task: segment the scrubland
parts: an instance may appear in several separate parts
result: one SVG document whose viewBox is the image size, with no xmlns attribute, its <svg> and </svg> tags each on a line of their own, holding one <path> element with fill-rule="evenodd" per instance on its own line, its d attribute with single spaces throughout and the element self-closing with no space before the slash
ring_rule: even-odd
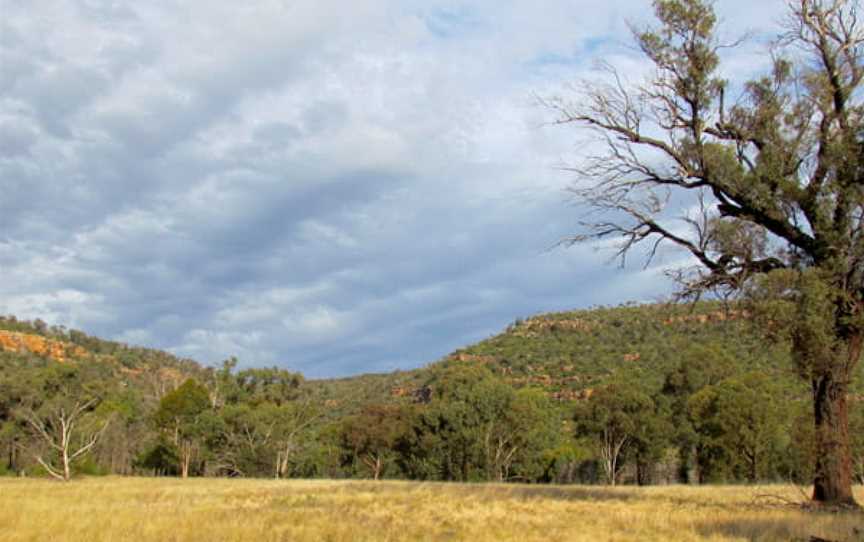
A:
<svg viewBox="0 0 864 542">
<path fill-rule="evenodd" d="M 804 500 L 799 490 L 790 486 L 732 486 L 617 488 L 575 486 L 483 485 L 401 482 L 194 479 L 190 480 L 110 477 L 82 479 L 67 483 L 30 479 L 0 479 L 0 539 L 7 541 L 242 541 L 415 541 L 539 541 L 796 540 L 809 541 L 812 537 L 840 541 L 864 540 L 864 514 L 806 510 L 791 503 Z M 856 496 L 864 502 L 864 489 L 858 487 Z"/>
</svg>

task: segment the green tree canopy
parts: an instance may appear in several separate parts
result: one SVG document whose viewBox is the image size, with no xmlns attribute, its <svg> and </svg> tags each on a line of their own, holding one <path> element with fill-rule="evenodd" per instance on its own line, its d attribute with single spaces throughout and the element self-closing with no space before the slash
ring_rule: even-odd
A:
<svg viewBox="0 0 864 542">
<path fill-rule="evenodd" d="M 195 454 L 200 450 L 202 442 L 212 430 L 214 420 L 212 416 L 210 396 L 207 388 L 193 379 L 188 379 L 176 389 L 165 395 L 161 400 L 158 408 L 153 416 L 154 423 L 167 434 L 179 451 L 181 476 L 184 478 L 188 477 L 192 460 Z"/>
</svg>

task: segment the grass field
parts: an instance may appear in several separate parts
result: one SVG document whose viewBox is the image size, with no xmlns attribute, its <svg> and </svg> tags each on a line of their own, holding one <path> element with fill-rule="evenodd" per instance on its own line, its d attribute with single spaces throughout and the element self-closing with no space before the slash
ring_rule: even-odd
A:
<svg viewBox="0 0 864 542">
<path fill-rule="evenodd" d="M 605 488 L 577 486 L 468 485 L 401 482 L 231 480 L 221 479 L 161 479 L 108 477 L 77 480 L 67 484 L 44 480 L 0 478 L 0 541 L 236 541 L 390 541 L 401 540 L 540 541 L 795 540 L 808 541 L 812 536 L 839 541 L 864 540 L 864 514 L 805 511 L 786 502 L 803 500 L 798 489 L 787 486 Z M 864 490 L 858 488 L 857 497 L 864 502 Z"/>
</svg>

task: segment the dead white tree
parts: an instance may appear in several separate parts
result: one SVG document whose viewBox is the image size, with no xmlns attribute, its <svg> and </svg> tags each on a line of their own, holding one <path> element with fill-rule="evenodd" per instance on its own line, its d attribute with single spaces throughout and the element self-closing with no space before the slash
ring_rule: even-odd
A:
<svg viewBox="0 0 864 542">
<path fill-rule="evenodd" d="M 78 401 L 70 408 L 63 406 L 57 406 L 43 416 L 32 410 L 23 411 L 21 416 L 58 456 L 60 465 L 56 465 L 52 460 L 44 458 L 39 452 L 33 455 L 43 468 L 53 477 L 59 480 L 67 481 L 71 479 L 71 465 L 90 451 L 96 444 L 109 424 L 110 418 L 105 420 L 98 429 L 86 432 L 82 435 L 80 424 L 83 417 L 98 403 L 98 399 L 94 398 L 86 401 Z"/>
<path fill-rule="evenodd" d="M 600 443 L 599 449 L 602 460 L 602 465 L 607 478 L 607 483 L 612 486 L 616 485 L 619 466 L 619 459 L 626 446 L 630 439 L 629 435 L 618 432 L 613 428 L 607 427 L 603 427 L 602 432 L 602 440 Z"/>
<path fill-rule="evenodd" d="M 315 410 L 312 405 L 311 401 L 307 400 L 292 409 L 289 415 L 281 419 L 276 438 L 277 444 L 277 453 L 275 461 L 275 479 L 284 478 L 288 473 L 290 459 L 298 447 L 297 439 L 301 433 L 324 416 L 324 412 Z"/>
<path fill-rule="evenodd" d="M 510 469 L 516 454 L 520 449 L 517 432 L 510 428 L 501 426 L 493 421 L 487 424 L 484 432 L 483 447 L 487 470 L 487 479 L 499 482 L 506 482 L 509 475 Z"/>
</svg>

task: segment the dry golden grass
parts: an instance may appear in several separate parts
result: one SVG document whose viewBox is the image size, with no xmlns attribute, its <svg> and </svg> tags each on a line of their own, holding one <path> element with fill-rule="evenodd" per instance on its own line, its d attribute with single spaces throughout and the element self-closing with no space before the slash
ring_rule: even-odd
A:
<svg viewBox="0 0 864 542">
<path fill-rule="evenodd" d="M 77 480 L 67 484 L 44 480 L 0 479 L 0 540 L 9 541 L 333 541 L 458 540 L 483 541 L 528 541 L 809 540 L 811 536 L 840 541 L 864 540 L 864 514 L 806 511 L 779 503 L 780 499 L 801 500 L 799 491 L 788 486 L 606 488 L 577 486 L 472 485 L 400 482 L 228 480 L 222 479 L 160 479 L 108 477 Z M 864 490 L 858 488 L 857 497 L 864 502 Z M 768 494 L 779 498 L 758 497 Z"/>
</svg>

